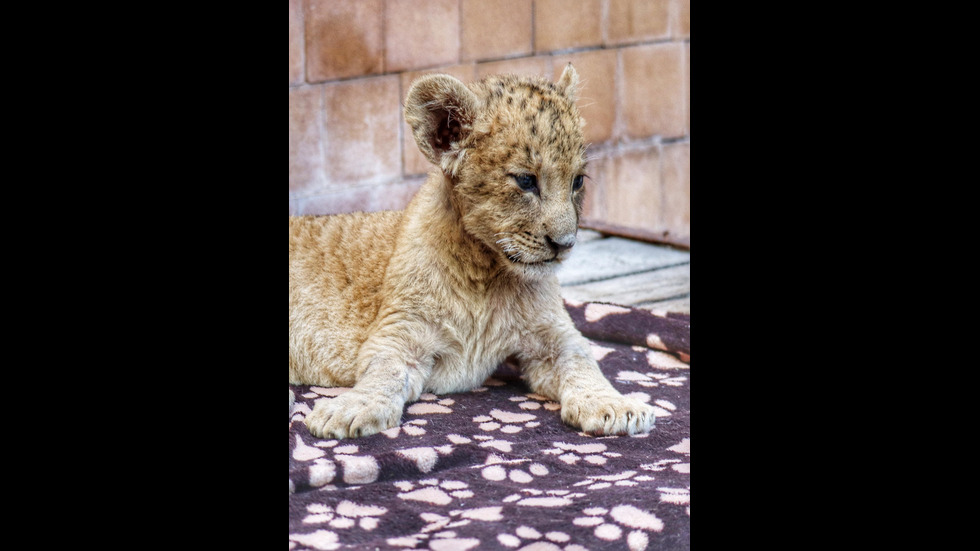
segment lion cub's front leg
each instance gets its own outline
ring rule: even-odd
[[[526,381],[534,392],[547,396],[560,402],[562,419],[565,423],[594,435],[615,435],[645,433],[653,427],[655,420],[654,409],[641,401],[621,395],[602,374],[586,340],[570,323],[566,326],[557,327],[542,337],[541,348],[533,347],[532,352],[521,359]],[[554,339],[552,343],[542,342],[546,339]]]
[[[311,434],[320,438],[346,439],[368,436],[398,425],[405,402],[399,397],[378,392],[369,386],[357,384],[352,390],[331,399],[321,399],[315,405],[312,412],[306,419],[306,424]]]
[[[422,360],[400,352],[396,344],[386,340],[384,336],[379,336],[364,345],[358,359],[365,366],[359,370],[356,383],[351,390],[334,398],[318,400],[305,422],[311,434],[321,438],[345,439],[368,436],[398,425],[406,402],[417,399],[431,370],[431,360]]]

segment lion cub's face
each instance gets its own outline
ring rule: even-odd
[[[517,76],[492,77],[468,87],[448,75],[427,75],[414,82],[406,100],[405,114],[422,152],[451,178],[454,184],[453,197],[462,214],[462,223],[465,229],[499,255],[506,265],[519,274],[533,276],[549,273],[566,257],[574,244],[583,198],[586,160],[580,118],[574,103],[574,89],[578,76],[569,64],[557,83]]]

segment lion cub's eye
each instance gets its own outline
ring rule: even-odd
[[[526,174],[512,175],[512,177],[520,188],[525,191],[531,191],[538,192],[537,180],[535,175],[524,173]]]
[[[573,179],[573,183],[572,190],[577,192],[583,187],[584,183],[584,175],[578,175]]]

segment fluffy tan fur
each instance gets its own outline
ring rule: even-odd
[[[312,434],[329,439],[366,436],[398,425],[404,406],[424,393],[459,393],[479,386],[506,357],[517,360],[530,390],[560,402],[563,421],[595,435],[647,432],[655,421],[651,406],[619,394],[601,374],[587,341],[575,328],[563,304],[555,271],[574,245],[583,194],[580,181],[586,164],[580,117],[573,101],[578,75],[569,64],[557,82],[505,75],[466,85],[449,75],[423,75],[412,84],[405,103],[405,117],[423,154],[437,167],[404,211],[348,214],[323,217],[289,217],[289,382],[296,384],[354,387],[336,398],[318,401],[306,422]]]

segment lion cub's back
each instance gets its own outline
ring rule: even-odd
[[[386,211],[373,213],[358,213],[327,216],[289,216],[289,350],[290,380],[295,383],[316,384],[353,384],[353,363],[367,328],[374,319],[380,306],[380,291],[402,219],[402,212]],[[327,364],[334,375],[326,375]],[[351,380],[345,381],[348,369]]]

